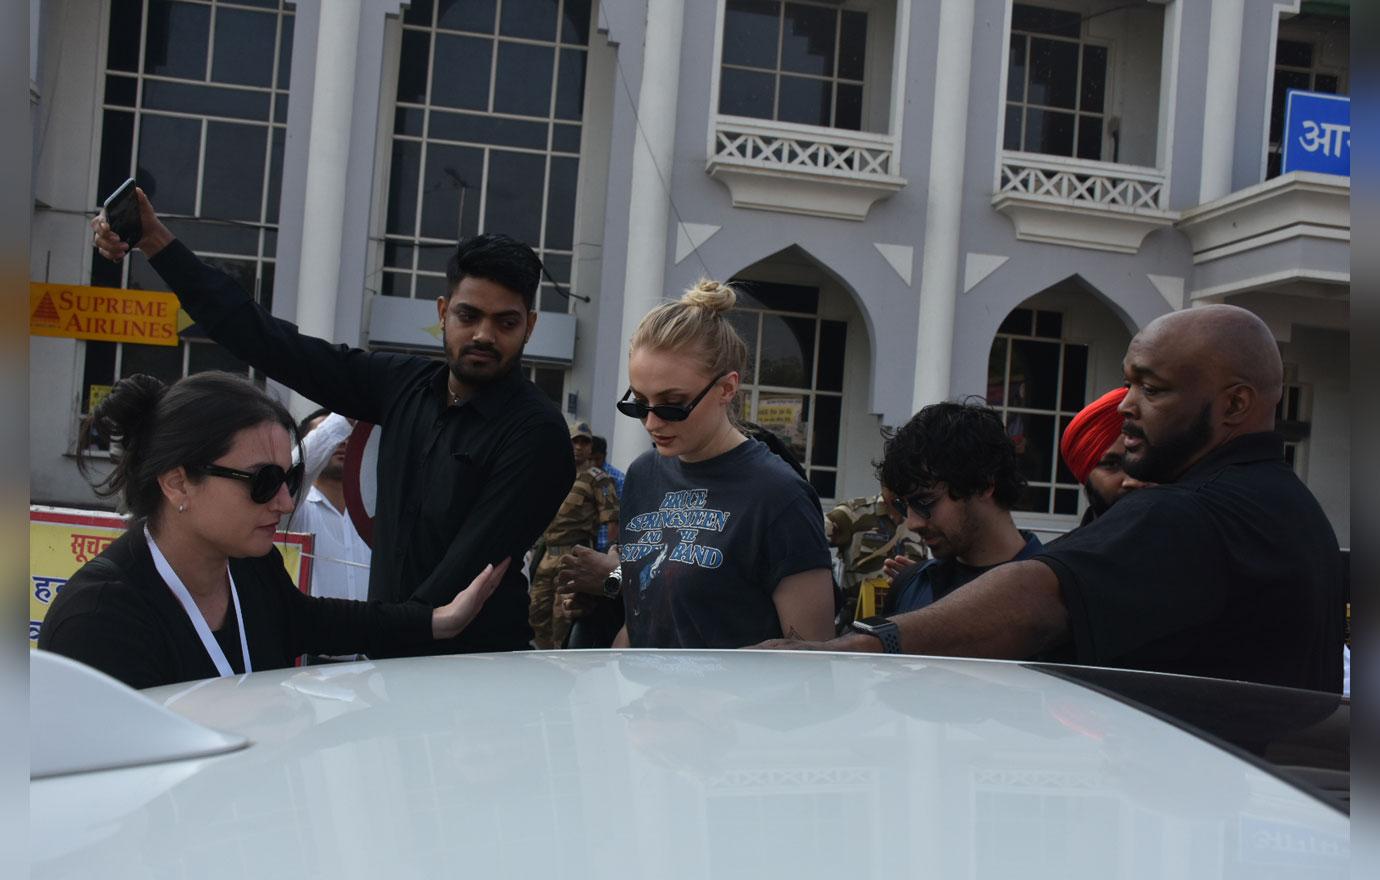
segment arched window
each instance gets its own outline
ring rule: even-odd
[[[987,399],[990,405],[999,411],[1015,444],[1028,487],[1015,510],[1076,516],[1080,503],[1080,487],[1058,454],[1058,440],[1067,424],[1086,404],[1089,346],[1068,342],[1063,339],[1064,316],[1062,312],[1018,307],[1007,316],[993,342],[989,358]]]
[[[740,294],[739,305],[728,314],[748,347],[748,367],[742,379],[740,396],[742,417],[780,434],[806,468],[812,484],[822,499],[836,498],[847,323],[817,317],[820,292],[817,288],[789,284],[734,280]]]

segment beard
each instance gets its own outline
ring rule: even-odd
[[[1092,512],[1094,516],[1100,517],[1110,508],[1111,503],[1100,494],[1095,488],[1091,480],[1087,480],[1083,485],[1084,490],[1089,503],[1089,508]]]
[[[931,527],[921,531],[920,535],[935,558],[943,560],[955,559],[961,556],[967,556],[973,548],[978,530],[971,511],[965,504],[957,513],[957,521],[951,530]]]
[[[471,343],[461,347],[452,357],[448,346],[447,364],[450,372],[460,383],[470,386],[484,385],[506,376],[520,361],[525,345],[520,347],[516,353],[505,359],[495,346]],[[466,355],[481,353],[492,355],[495,359],[477,366],[465,363]]]
[[[342,481],[344,472],[343,464],[336,464],[333,460],[319,473],[318,480],[337,481]]]
[[[1212,435],[1211,416],[1211,402],[1204,405],[1196,420],[1180,433],[1152,443],[1139,425],[1123,424],[1123,434],[1141,439],[1143,443],[1140,455],[1134,458],[1128,453],[1123,462],[1123,469],[1130,476],[1141,481],[1161,483],[1172,483],[1183,471],[1188,462],[1208,445]]]

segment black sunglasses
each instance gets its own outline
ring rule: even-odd
[[[688,405],[662,404],[651,406],[644,403],[629,399],[632,393],[631,386],[616,405],[619,412],[627,416],[641,420],[645,420],[650,412],[663,421],[676,422],[685,420],[708,393],[728,372],[718,374]]]
[[[904,516],[908,509],[916,513],[922,518],[927,520],[932,518],[933,509],[940,499],[937,495],[928,499],[923,499],[921,493],[916,493],[903,498],[893,497],[893,505],[898,512]]]
[[[286,471],[276,464],[265,465],[251,472],[210,464],[202,465],[195,469],[207,475],[239,480],[247,482],[251,500],[258,504],[266,504],[274,498],[282,486],[286,483],[290,495],[295,497],[301,487],[304,476],[304,465],[300,462]]]

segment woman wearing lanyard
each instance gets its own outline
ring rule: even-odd
[[[704,280],[676,302],[665,303],[645,316],[631,341],[629,363],[630,387],[616,408],[641,421],[654,446],[628,467],[621,504],[620,580],[627,621],[614,646],[739,648],[794,632],[805,638],[829,638],[833,632],[833,586],[820,502],[811,485],[763,443],[747,438],[733,418],[747,348],[725,315],[737,299],[732,287]]]
[[[85,454],[97,437],[116,443],[113,471],[93,484],[101,496],[118,495],[132,519],[128,531],[74,574],[54,601],[42,625],[38,646],[79,660],[138,688],[290,666],[300,654],[347,654],[456,635],[472,620],[501,579],[509,560],[488,567],[448,605],[435,609],[419,603],[390,604],[307,597],[293,585],[273,541],[280,517],[291,510],[302,479],[302,466],[292,464],[296,424],[285,408],[251,383],[228,373],[196,373],[169,387],[153,377],[138,375],[119,381],[82,426],[79,464],[88,477],[92,466]]]

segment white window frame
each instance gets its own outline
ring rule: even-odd
[[[730,115],[718,111],[719,93],[717,84],[724,68],[762,74],[770,73],[773,78],[773,114],[770,118],[752,117],[734,117],[768,122],[779,122],[781,79],[785,76],[822,81],[830,84],[830,124],[816,127],[845,131],[866,132],[867,108],[871,94],[869,88],[874,61],[865,48],[863,79],[844,78],[838,73],[842,31],[842,17],[844,12],[862,13],[866,18],[865,38],[870,44],[874,39],[874,12],[869,8],[840,3],[828,3],[817,0],[770,0],[778,5],[778,23],[776,65],[773,70],[727,63],[722,59],[723,49],[721,38],[715,58],[718,72],[713,100],[720,116]],[[835,17],[835,42],[832,75],[825,76],[782,69],[782,48],[784,40],[784,14],[787,3],[824,9],[833,12]],[[861,87],[859,129],[841,128],[834,124],[838,112],[837,89],[840,84]],[[721,7],[726,15],[727,0],[723,0]],[[809,123],[788,123],[797,125]]]
[[[275,12],[260,6],[239,7],[231,0],[180,0],[210,10],[207,51],[202,83],[214,84],[216,10],[225,6],[278,15],[270,83],[268,87],[233,84],[236,90],[268,94],[271,113],[266,121],[146,108],[142,107],[145,82],[189,83],[197,81],[136,71],[117,71],[108,69],[108,38],[112,12],[108,3],[100,6],[97,64],[100,100],[93,102],[92,130],[94,134],[88,189],[97,195],[92,203],[97,203],[109,193],[96,193],[104,147],[104,113],[108,110],[129,113],[135,118],[131,145],[131,165],[137,164],[140,144],[140,120],[146,116],[200,120],[201,125],[195,197],[192,222],[205,222],[200,218],[208,123],[217,122],[266,127],[264,177],[259,216],[267,216],[269,193],[268,180],[272,160],[273,132],[280,129],[286,138],[286,113],[282,122],[275,121],[273,110],[277,96],[290,101],[292,90],[278,88],[284,18],[292,15],[296,40],[296,5],[284,2]],[[257,228],[254,255],[197,250],[198,257],[254,263],[256,284],[250,294],[258,301],[261,295],[265,268],[271,264],[276,274],[277,252],[269,253],[268,240],[271,235],[276,240],[279,224],[275,222],[235,221],[235,225]],[[68,448],[75,453],[80,424],[90,392],[85,383],[88,341],[84,340],[77,348],[73,381],[76,387],[72,399],[72,428]],[[134,107],[108,103],[104,84],[110,75],[134,80],[136,88]],[[181,337],[178,342],[182,378],[188,375],[192,345],[214,344],[201,337]],[[139,49],[140,67],[146,51],[150,0],[143,0]],[[126,343],[115,343],[113,382],[120,380]],[[83,258],[82,277],[91,280],[95,257],[88,248]],[[120,284],[127,289],[130,282],[130,260],[119,266]],[[262,378],[251,366],[247,376],[261,383]]]
[[[562,385],[559,400],[553,401],[563,413],[567,412],[567,405],[571,376],[571,368],[567,365],[555,364],[544,362],[523,360],[520,365],[524,376],[535,385],[536,381],[536,371],[541,370],[547,370],[560,373],[562,377]]]
[[[1014,30],[1014,5],[1030,6],[1056,11],[1082,14],[1083,9],[1041,2],[1010,2],[1008,6],[1008,17],[1006,35],[1006,52],[1003,58],[1005,70],[1001,83],[1000,104],[1001,123],[999,127],[1001,152],[1016,153],[1038,156],[1057,156],[1075,161],[1103,162],[1107,147],[1106,120],[1115,114],[1115,41],[1090,36],[1087,20],[1080,22],[1080,35],[1077,39],[1045,33]],[[1032,37],[1076,44],[1078,48],[1078,92],[1073,109],[1028,103],[1025,99],[1029,92],[1029,73],[1031,68],[1029,42]],[[1031,108],[1047,112],[1072,113],[1074,117],[1073,154],[1067,155],[1023,150],[1026,113]],[[1086,45],[1105,49],[1107,55],[1103,107],[1099,113],[1087,113],[1081,109],[1083,78],[1083,49]],[[1012,101],[1007,97],[1010,77],[1010,47],[1017,34],[1026,39],[1026,77],[1022,91],[1023,101]],[[1077,157],[1079,127],[1084,115],[1095,116],[1100,120],[1099,155],[1093,159]],[[1007,108],[1014,105],[1022,108],[1020,138],[1021,148],[1007,150],[1004,146],[1006,131],[1005,121]]]
[[[1042,510],[1024,510],[1012,508],[1016,515],[1067,518],[1081,516],[1087,508],[1087,500],[1082,485],[1058,482],[1059,456],[1059,442],[1063,420],[1077,415],[1080,409],[1068,410],[1057,408],[1063,400],[1064,369],[1068,346],[1078,346],[1088,350],[1088,364],[1085,376],[1084,400],[1086,405],[1092,366],[1093,346],[1091,342],[1069,338],[1061,333],[1060,338],[999,332],[993,336],[993,346],[1000,339],[1006,339],[1002,400],[1000,404],[988,404],[1001,415],[1003,426],[1007,425],[1009,414],[1014,413],[1035,416],[1053,416],[1055,427],[1054,439],[1050,460],[1047,464],[1048,479],[1028,480],[1028,486],[1050,489],[1048,505]],[[1059,345],[1059,366],[1056,374],[1055,409],[1049,410],[1023,406],[1011,406],[1011,372],[1013,341],[1028,341]],[[1055,509],[1058,490],[1076,490],[1078,499],[1077,514],[1058,513]],[[1062,314],[1063,325],[1067,326],[1069,314],[1060,310],[1018,306],[1037,314],[1041,312]]]
[[[734,313],[755,315],[757,322],[756,342],[750,353],[753,382],[741,381],[739,392],[741,415],[754,422],[761,394],[806,397],[809,401],[811,417],[808,421],[805,439],[805,454],[800,461],[809,476],[815,471],[834,473],[836,497],[838,493],[839,481],[842,475],[844,424],[846,412],[842,404],[844,390],[834,391],[820,390],[816,388],[819,360],[822,322],[848,323],[839,319],[822,316],[817,312],[794,312],[739,305],[734,308]],[[764,321],[766,317],[777,317],[810,320],[814,322],[814,336],[808,388],[782,386],[759,383]],[[832,397],[840,400],[839,436],[836,442],[838,457],[836,465],[816,465],[811,463],[817,411],[815,400],[819,397]],[[822,502],[832,502],[834,497],[827,498],[821,497]]]
[[[1284,379],[1278,412],[1287,419],[1289,415],[1291,394],[1296,395],[1295,401],[1297,409],[1294,420],[1312,424],[1313,390],[1311,383],[1298,382],[1298,364],[1286,363],[1284,369]],[[1298,477],[1306,482],[1310,447],[1308,436],[1301,440],[1285,442],[1286,455],[1292,450],[1294,460],[1291,466]]]
[[[483,180],[477,189],[479,228],[483,231],[489,176],[488,163],[493,149],[548,157],[539,227],[541,240],[534,249],[544,262],[549,255],[570,261],[569,276],[560,287],[571,294],[575,289],[576,240],[569,251],[547,248],[545,240],[550,197],[550,157],[573,158],[583,163],[585,158],[578,146],[573,153],[554,148],[555,125],[579,126],[582,144],[586,121],[558,118],[556,114],[560,68],[559,57],[562,50],[583,51],[586,59],[586,89],[588,85],[589,58],[598,25],[598,3],[591,3],[590,41],[582,45],[562,41],[563,2],[557,10],[557,32],[554,42],[498,34],[503,4],[496,5],[494,32],[484,33],[418,25],[403,21],[401,14],[390,19],[385,34],[384,67],[376,166],[379,170],[371,241],[374,245],[375,266],[368,274],[365,290],[381,296],[384,274],[407,277],[408,298],[418,298],[418,277],[444,277],[444,273],[420,269],[420,252],[423,247],[455,247],[458,242],[421,235],[422,189],[428,145],[434,143],[464,147],[483,151]],[[556,55],[552,68],[550,101],[545,117],[439,106],[443,112],[460,112],[516,121],[545,123],[548,127],[546,149],[538,149],[429,137],[431,103],[398,102],[397,83],[401,61],[401,44],[405,31],[429,31],[433,42],[437,33],[483,38],[492,41],[495,50],[491,53],[488,104],[492,106],[497,75],[498,45],[505,43],[550,47]],[[418,189],[411,236],[390,233],[387,228],[393,146],[397,140],[421,144]],[[546,277],[542,277],[535,306],[541,311],[572,313],[571,297],[561,295]],[[400,135],[394,132],[394,117],[399,106],[420,111],[424,114],[422,135]],[[385,248],[389,243],[413,247],[411,269],[393,268],[385,262]],[[434,49],[427,65],[428,99],[434,71]],[[578,226],[581,171],[577,178],[574,221]],[[557,302],[558,308],[545,307]]]
[[[837,6],[843,9],[868,13],[867,41],[870,48],[880,44],[884,26],[889,23],[893,29],[891,36],[892,51],[889,59],[877,55],[869,49],[864,72],[865,81],[863,98],[864,114],[861,135],[884,136],[898,156],[901,148],[906,108],[906,84],[910,42],[909,37],[912,0],[894,0],[894,21],[880,14],[875,4],[866,0],[842,0]],[[779,124],[753,118],[724,116],[718,112],[724,30],[726,18],[726,0],[716,0],[716,10],[712,62],[709,66],[710,108],[706,141],[707,156],[715,155],[715,123],[720,117],[764,124]],[[885,124],[878,129],[868,111],[872,97],[871,91],[879,80],[890,76],[890,96]],[[845,129],[799,126],[830,132],[850,132]],[[891,173],[900,174],[894,167]]]

